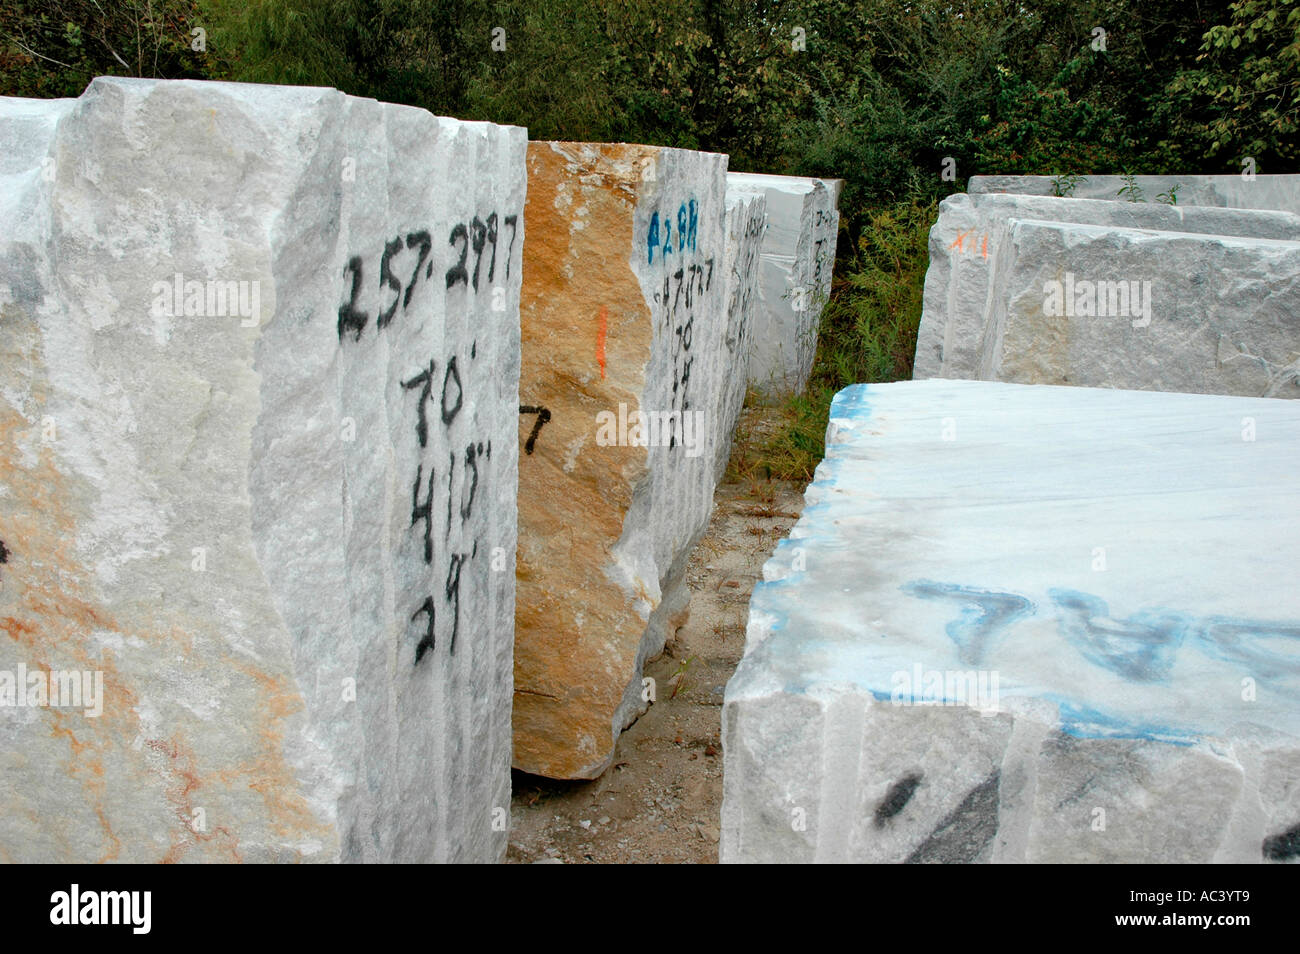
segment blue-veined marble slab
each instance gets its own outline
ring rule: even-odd
[[[847,387],[832,404],[826,449],[799,523],[777,549],[752,597],[745,656],[727,689],[724,713],[725,788],[722,860],[1021,861],[1283,861],[1300,851],[1300,594],[1300,405],[1282,400],[938,380]]]

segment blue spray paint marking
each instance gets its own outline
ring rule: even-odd
[[[1188,746],[1194,744],[1200,733],[1190,730],[1179,729],[1163,724],[1139,721],[1107,714],[1053,694],[1045,694],[1044,698],[1057,704],[1059,708],[1062,732],[1076,738],[1112,738],[1153,740],[1175,745]]]
[[[1140,611],[1121,621],[1111,619],[1107,602],[1092,595],[1073,590],[1053,588],[1049,592],[1050,598],[1064,611],[1059,618],[1060,633],[1090,662],[1114,672],[1129,681],[1147,683],[1166,681],[1189,626],[1189,620],[1181,614]]]
[[[649,264],[653,264],[655,250],[660,249],[662,258],[673,254],[672,227],[671,213],[661,218],[657,209],[651,216],[647,237],[647,258]],[[698,220],[698,201],[693,198],[681,204],[677,213],[677,252],[681,255],[688,246],[693,251],[697,250]]]
[[[958,645],[960,661],[969,665],[978,665],[992,644],[994,636],[1013,622],[1034,612],[1034,604],[1026,598],[1010,593],[988,591],[947,583],[919,580],[901,586],[902,591],[915,597],[931,600],[947,599],[962,604],[961,617],[945,626],[946,634]]]
[[[1272,638],[1296,640],[1300,650],[1300,624],[1294,621],[1280,622],[1233,617],[1216,617],[1200,620],[1194,632],[1198,645],[1206,654],[1241,665],[1253,675],[1266,680],[1300,675],[1300,655],[1288,657],[1270,649],[1267,645],[1259,645],[1257,641]]]
[[[663,242],[661,247],[660,240],[661,219],[657,211],[652,214],[647,237],[648,263],[653,264],[653,256],[656,248],[660,248],[663,258],[672,253],[672,219],[667,217],[662,220],[663,236]]]

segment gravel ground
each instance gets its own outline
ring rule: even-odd
[[[708,532],[693,552],[686,576],[692,592],[690,617],[660,657],[647,665],[645,674],[656,681],[657,702],[618,739],[614,765],[595,781],[561,782],[515,772],[513,780],[512,825],[507,861],[513,863],[589,863],[668,862],[713,863],[717,861],[722,791],[721,711],[724,688],[742,654],[750,593],[778,541],[789,533],[803,506],[801,485],[776,481],[756,483],[722,483],[715,494],[715,509]]]

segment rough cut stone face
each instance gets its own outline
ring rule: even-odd
[[[1295,398],[1300,391],[1300,243],[1013,220],[990,286],[990,313],[980,351],[979,378],[984,380]]]
[[[748,383],[745,371],[753,346],[753,332],[760,304],[758,283],[762,242],[767,222],[765,196],[761,194],[729,191],[726,195],[726,263],[725,268],[727,315],[726,346],[731,367],[726,373],[721,409],[721,426],[715,454],[715,479],[721,482],[730,456],[736,423],[743,405]]]
[[[1010,219],[1068,222],[1088,225],[1300,241],[1300,216],[1284,212],[1189,206],[1174,206],[1008,194],[954,194],[943,201],[929,240],[930,264],[925,283],[924,308],[920,324],[913,377],[976,378],[979,371],[979,350],[994,303],[989,298],[990,280],[996,273],[1005,247]],[[1106,268],[1122,272],[1123,262],[1117,259]]]
[[[1224,206],[1248,209],[1279,210],[1300,214],[1300,174],[1257,174],[1252,178],[1244,178],[1241,173],[1217,175],[1135,176],[1134,181],[1139,191],[1136,197],[1131,192],[1119,193],[1128,185],[1122,177],[1113,175],[1088,176],[1076,181],[1069,197],[1078,198],[1153,203],[1169,202],[1168,191],[1176,186],[1174,199],[1177,206]],[[972,193],[1014,193],[1047,196],[1055,195],[1057,188],[1054,178],[1046,176],[976,176],[969,180],[968,191]]]
[[[460,122],[323,89],[97,78],[76,103],[35,104],[0,100],[5,185],[0,227],[0,622],[0,856],[9,861],[500,861],[506,846],[517,477],[518,323],[526,137],[524,129]],[[42,698],[16,677],[47,671],[86,675],[82,697]]]
[[[716,449],[735,421],[723,421],[728,382],[739,368],[727,346],[725,155],[633,145],[533,142],[528,145],[528,243],[524,250],[519,440],[520,452],[518,591],[515,668],[514,765],[525,771],[558,778],[595,778],[610,762],[616,737],[649,704],[641,669],[686,617],[688,595],[683,575],[690,550],[707,525],[714,490]]]
[[[759,296],[761,305],[754,323],[748,367],[749,382],[766,400],[804,391],[813,364],[820,314],[830,294],[839,218],[836,206],[843,181],[784,176],[728,173],[727,191],[764,194],[769,222],[760,254]]]
[[[1295,859],[1300,817],[1300,593],[1290,580],[1300,549],[1290,516],[1300,507],[1300,404],[1266,399],[934,380],[846,388],[833,401],[825,458],[791,537],[779,545],[752,597],[745,655],[726,690],[723,718],[725,769],[721,859],[725,862],[1242,862]]]

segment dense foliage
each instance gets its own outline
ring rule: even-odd
[[[535,138],[641,141],[729,152],[733,168],[842,176],[850,180],[849,209],[917,193],[936,196],[957,187],[939,178],[944,157],[954,158],[958,181],[975,172],[1238,171],[1243,157],[1254,156],[1259,171],[1293,171],[1300,146],[1300,0],[859,0],[112,0],[15,0],[0,11],[0,93],[24,96],[75,96],[96,73],[333,85],[351,93],[422,106],[438,113],[528,125]]]
[[[727,152],[731,169],[846,178],[836,289],[824,323],[813,394],[825,394],[854,379],[908,376],[925,266],[925,235],[936,201],[978,173],[1107,173],[1238,172],[1248,157],[1258,172],[1300,172],[1300,0],[710,0],[8,0],[0,10],[0,95],[75,96],[95,74],[325,85],[446,115],[525,125],[533,138],[642,142]]]

